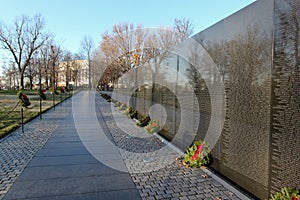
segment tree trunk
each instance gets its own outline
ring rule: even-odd
[[[31,76],[29,80],[30,80],[30,90],[34,89],[33,88],[33,78]]]
[[[12,78],[13,77],[9,76],[9,88],[11,91],[12,87]]]
[[[49,88],[49,84],[48,75],[46,75],[45,78],[46,88]]]
[[[18,90],[20,87],[20,83],[18,78],[16,79],[17,83],[17,86],[16,86]]]
[[[89,72],[89,88],[91,91],[91,66],[90,53],[88,53],[88,66],[89,70],[88,68]]]
[[[20,81],[21,89],[24,90],[24,71],[21,71],[20,74]]]

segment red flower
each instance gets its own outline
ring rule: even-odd
[[[22,98],[25,100],[29,99],[28,98],[25,94],[22,94]]]
[[[297,200],[297,198],[295,194],[293,200]]]
[[[42,90],[43,93],[47,91],[46,90]]]
[[[153,127],[157,125],[156,121],[155,123],[154,121],[152,124]]]
[[[63,92],[64,92],[64,88],[62,87],[60,87],[60,91]]]
[[[204,144],[203,142],[202,144],[198,145],[197,151],[195,153],[192,157],[192,159],[191,157],[192,161],[196,160],[196,159],[200,154]]]

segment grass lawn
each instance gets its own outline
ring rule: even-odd
[[[4,137],[14,130],[21,126],[21,107],[18,101],[17,95],[18,91],[16,90],[0,90],[0,138]],[[38,116],[40,111],[40,99],[37,93],[37,90],[24,90],[23,93],[27,95],[30,100],[31,104],[28,108],[23,108],[24,114],[24,123],[28,122]],[[43,112],[53,107],[53,98],[50,91],[45,92],[47,99],[42,101],[42,112]],[[55,95],[55,104],[57,104],[69,97],[70,95],[68,92],[63,94]]]

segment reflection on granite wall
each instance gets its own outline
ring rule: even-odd
[[[206,48],[222,74],[225,86],[226,116],[221,138],[218,144],[214,149],[214,154],[218,155],[215,160],[213,167],[218,171],[251,192],[260,197],[264,197],[268,196],[269,166],[270,116],[271,86],[272,50],[273,12],[273,1],[258,1],[245,9],[223,20],[210,28],[196,35],[195,39],[202,44]]]
[[[271,136],[270,185],[270,189],[272,193],[279,190],[283,186],[287,186],[300,189],[300,30],[300,0],[275,0],[274,27],[274,58],[272,76],[272,89]]]
[[[300,189],[300,64],[300,0],[259,0],[247,7],[192,37],[206,49],[220,72],[225,88],[225,119],[222,134],[213,149],[214,163],[211,167],[258,197],[263,199],[284,187],[290,187]],[[153,104],[161,104],[166,111],[167,117],[164,127],[160,134],[171,140],[181,148],[184,149],[191,144],[191,140],[203,139],[209,128],[213,114],[211,92],[208,88],[207,80],[213,82],[216,78],[214,74],[204,71],[200,74],[196,67],[179,56],[170,53],[158,62],[154,61],[133,70],[119,82],[121,86],[115,89],[115,98],[121,101],[128,102],[141,113],[146,115]],[[175,135],[180,131],[179,137]]]

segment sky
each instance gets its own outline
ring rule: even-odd
[[[55,35],[55,40],[66,50],[76,53],[80,52],[80,44],[84,36],[91,36],[96,46],[100,43],[102,34],[106,31],[110,32],[114,24],[125,22],[142,25],[146,28],[164,26],[172,26],[175,18],[189,18],[194,26],[194,33],[202,31],[215,23],[239,10],[244,7],[254,2],[256,0],[162,0],[114,0],[28,0],[0,0],[0,20],[6,24],[10,25],[14,22],[15,18],[24,14],[30,16],[40,13],[46,21],[46,29]]]

